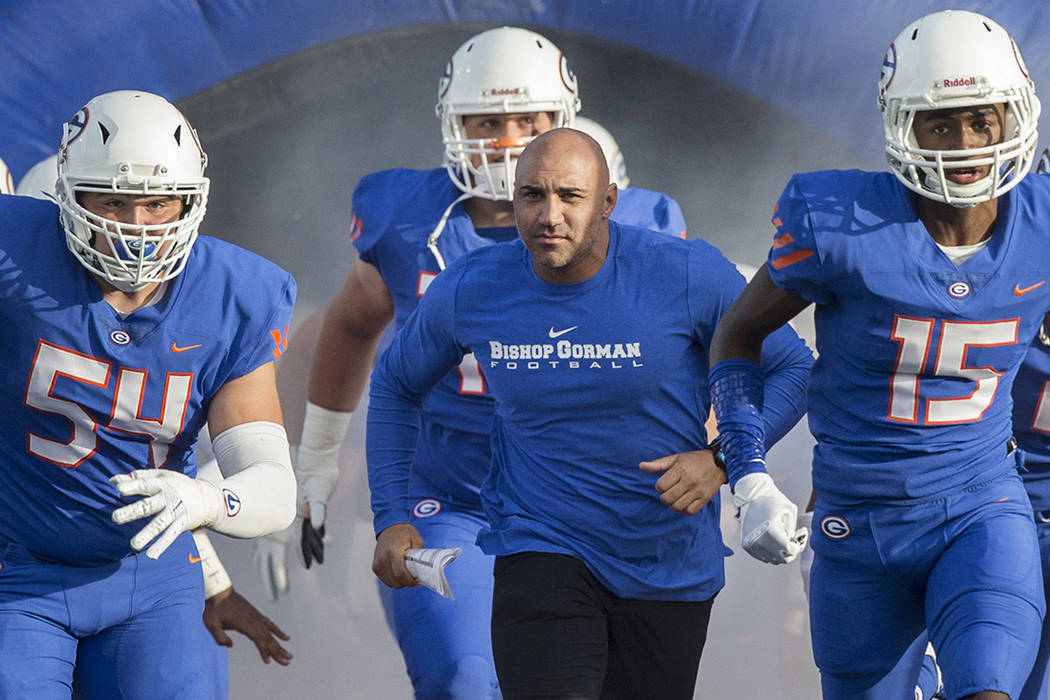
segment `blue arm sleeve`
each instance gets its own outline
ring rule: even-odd
[[[376,535],[391,525],[409,521],[408,482],[419,432],[421,403],[429,390],[460,362],[465,352],[454,340],[454,301],[458,275],[450,268],[436,278],[419,305],[379,360],[372,374],[367,418],[366,451],[368,476]]]
[[[762,415],[765,375],[762,367],[748,360],[731,358],[722,361],[710,369],[709,377],[712,402],[719,428],[719,435],[729,483],[731,488],[746,474],[765,471],[765,421]]]
[[[762,413],[765,434],[764,447],[768,450],[794,427],[806,411],[806,393],[809,375],[813,360],[812,352],[790,327],[785,325],[774,332],[763,342],[762,362],[765,378]]]

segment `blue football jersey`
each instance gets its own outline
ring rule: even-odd
[[[390,291],[395,307],[395,328],[400,328],[416,307],[421,296],[441,270],[426,242],[448,206],[461,195],[444,168],[423,171],[402,169],[387,170],[363,177],[352,195],[351,237],[361,259],[376,267]],[[424,431],[414,465],[410,493],[420,497],[437,494],[462,504],[479,505],[479,487],[488,469],[490,436],[493,411],[482,368],[471,353],[425,398],[423,420],[445,428]],[[684,238],[686,227],[679,205],[664,194],[636,188],[621,190],[612,218],[618,222],[657,230]],[[473,249],[493,244],[493,239],[477,232],[462,203],[454,206],[436,245],[446,264]],[[404,495],[374,493],[379,501]],[[508,236],[517,237],[512,227]]]
[[[720,536],[718,495],[696,515],[685,518],[663,504],[654,488],[658,475],[641,471],[639,462],[706,446],[704,424],[709,412],[708,349],[716,324],[745,284],[741,275],[717,250],[700,240],[687,241],[612,222],[607,260],[595,276],[577,284],[550,284],[535,276],[527,249],[518,241],[481,248],[456,261],[434,281],[419,307],[378,362],[372,378],[367,445],[370,479],[390,480],[407,470],[413,451],[416,413],[412,408],[464,353],[472,352],[483,371],[489,395],[495,399],[492,467],[481,492],[489,527],[480,533],[478,543],[487,554],[507,554],[529,550],[571,554],[582,560],[609,589],[622,597],[673,600],[704,600],[722,587],[724,547]],[[786,367],[801,377],[797,391],[799,401],[810,363],[809,352],[794,333],[785,327],[766,340],[762,361],[768,373]],[[376,529],[405,520],[404,503],[376,511]],[[774,393],[784,387],[771,375],[766,385]],[[782,421],[792,425],[801,413],[800,408]]]
[[[0,424],[0,535],[18,542],[42,558],[74,564],[89,564],[118,559],[130,552],[129,540],[146,521],[119,526],[110,521],[112,509],[134,500],[118,496],[108,477],[142,468],[174,469],[195,476],[193,445],[205,420],[210,400],[224,384],[252,371],[284,352],[296,285],[288,273],[256,255],[213,238],[198,237],[184,271],[172,281],[159,301],[123,317],[103,300],[97,283],[68,251],[55,204],[25,197],[0,196],[0,323],[10,331],[0,349],[0,397],[3,419]]]
[[[1050,509],[1050,348],[1037,339],[1029,349],[1015,379],[1012,394],[1014,403],[1013,424],[1014,434],[1025,454],[1026,471],[1021,474],[1034,509],[1044,511]]]
[[[773,221],[777,229],[767,265],[775,284],[815,303],[818,358],[814,366],[809,389],[809,425],[817,440],[814,456],[814,488],[822,498],[841,503],[929,498],[991,479],[987,465],[1002,465],[1011,431],[1010,385],[1050,303],[1049,240],[1045,226],[1050,217],[1050,179],[1029,177],[999,200],[996,227],[986,246],[958,267],[935,244],[916,214],[912,194],[889,173],[827,171],[794,176],[780,198]]]

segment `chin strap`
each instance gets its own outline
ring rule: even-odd
[[[475,195],[464,193],[451,203],[444,212],[434,230],[429,236],[427,240],[427,247],[434,257],[438,265],[440,271],[446,270],[446,264],[437,246],[437,242],[447,223],[449,217],[453,208],[459,203]]]

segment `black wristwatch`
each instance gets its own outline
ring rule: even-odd
[[[721,469],[728,474],[727,467],[724,458],[724,456],[721,445],[721,440],[720,436],[717,436],[708,443],[707,449],[711,450],[713,454],[715,464]]]

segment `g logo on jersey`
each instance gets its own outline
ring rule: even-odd
[[[948,288],[948,293],[955,298],[961,298],[967,296],[970,292],[970,286],[965,282],[959,281],[951,284]]]
[[[440,512],[442,507],[439,501],[430,498],[421,500],[413,507],[413,516],[419,518],[424,518],[433,516]]]
[[[119,346],[127,345],[131,339],[128,333],[122,330],[115,330],[110,333],[110,340]]]
[[[820,522],[820,528],[823,534],[830,539],[840,540],[848,537],[852,532],[850,525],[843,517],[835,515],[829,515],[822,518]]]
[[[225,488],[222,490],[227,514],[228,517],[233,517],[237,515],[241,508],[241,501],[234,493]]]

